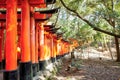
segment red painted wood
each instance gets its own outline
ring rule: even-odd
[[[59,45],[60,43],[60,55],[62,55],[62,42],[61,39]]]
[[[57,44],[56,35],[54,33],[53,38],[53,57],[55,58],[57,54]]]
[[[53,39],[53,35],[54,34],[50,33],[51,34],[50,38],[51,36],[51,56],[53,59],[54,55],[54,49],[53,42],[54,44]]]
[[[61,49],[61,55],[64,55],[64,43],[65,42],[61,41],[61,46],[62,44]]]
[[[50,41],[49,32],[45,32],[44,35],[44,60],[46,60],[50,59]]]
[[[34,15],[33,15],[35,20],[44,19],[45,19],[52,17],[48,15],[50,14],[40,14],[39,12],[35,12]],[[0,14],[0,22],[2,19],[4,23],[6,19],[6,15],[4,14]],[[17,19],[20,20],[21,20],[21,14],[17,14]]]
[[[61,55],[60,54],[61,49],[60,40],[57,40],[57,55]]]
[[[22,26],[21,35],[21,48],[22,52],[21,57],[21,62],[27,62],[31,61],[30,56],[30,9],[29,2],[28,1],[30,0],[22,0],[22,9],[21,18],[22,18],[21,22]]]
[[[41,23],[41,25],[39,27],[39,44],[40,42],[39,47],[40,51],[39,56],[39,60],[42,61],[44,60],[44,30],[43,23]]]
[[[33,15],[35,19],[43,19],[50,18],[50,16],[47,16],[50,14],[41,14],[37,12],[36,11]],[[6,14],[0,14],[0,20],[6,20]],[[19,19],[21,19],[21,14],[17,14],[17,19],[21,20]]]
[[[36,7],[34,6],[38,7],[36,6],[40,7],[40,4],[45,4],[45,0],[29,0],[29,3],[30,5]],[[0,6],[1,8],[5,8],[6,6],[6,0],[0,0]],[[18,1],[17,5],[21,7],[22,3],[22,0],[18,0]],[[41,7],[43,7],[42,5]],[[46,7],[45,5],[44,7]]]
[[[35,12],[34,14],[34,18],[37,19],[43,19],[50,18],[46,15],[48,14],[40,14],[39,12]]]
[[[3,52],[2,54],[3,50],[3,46],[4,48],[3,41],[4,37],[3,39],[4,33],[3,33],[4,31],[3,27],[5,27],[1,24],[3,23],[0,23],[0,29],[1,27],[0,32],[0,62],[2,62],[2,58]]]
[[[21,24],[22,23],[18,22],[17,29],[18,40],[17,43],[18,41],[17,50],[17,57],[20,61],[21,57]]]
[[[39,28],[38,24],[39,26],[38,22],[36,25],[35,36],[35,63],[38,63],[38,50],[39,46],[38,48],[39,44],[38,39],[39,34],[38,30],[39,32]]]
[[[31,7],[31,11],[30,20],[30,50],[32,63],[35,63],[35,20],[33,15],[34,11],[34,9],[35,8]]]
[[[49,44],[50,48],[50,57],[54,58],[53,57],[53,40],[52,33],[50,33],[49,36],[50,36],[49,41],[50,39],[50,46]]]
[[[5,47],[6,53],[6,68],[4,68],[8,71],[15,70],[17,69],[17,0],[7,0],[7,6],[5,7],[7,7],[6,22],[6,49]]]

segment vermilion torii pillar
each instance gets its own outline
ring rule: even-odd
[[[51,42],[50,46],[51,56],[51,60],[53,64],[55,61],[55,59],[53,53],[53,37],[51,32],[50,35],[50,44]]]
[[[33,7],[29,8],[31,9],[30,16],[30,52],[31,50],[30,54],[31,53],[32,67],[33,76],[37,75],[36,74],[36,70],[35,57],[36,53],[35,55],[35,42],[36,44],[35,40],[36,42],[35,37],[35,20],[33,15],[34,13],[34,8]]]
[[[0,24],[0,69],[2,69],[2,60],[3,58],[2,56],[3,52],[2,54],[3,50],[2,52],[4,46],[3,43],[3,39],[5,38],[3,38],[5,26],[4,28],[3,23],[2,21]]]
[[[57,43],[56,36],[57,38],[56,34],[53,34],[53,57],[56,61],[57,48]]]
[[[45,40],[44,45],[44,52],[45,50],[44,55],[44,60],[48,61],[49,59],[50,61],[50,55],[51,57],[50,52],[50,39],[49,32],[46,32],[45,30],[44,35],[44,42]]]
[[[39,57],[39,70],[43,70],[44,57],[44,26],[43,25],[45,24],[41,23],[41,25],[39,27],[39,50],[40,48]]]
[[[39,38],[39,24],[38,23],[34,24],[36,25],[35,30],[35,61],[37,73],[39,70],[39,66],[38,57],[39,53],[38,55],[39,50],[38,52],[39,44],[39,40],[38,42]]]
[[[32,68],[30,56],[30,11],[29,0],[22,0],[21,7],[22,7],[21,12],[21,23],[22,27],[21,32],[21,53],[22,51],[21,56],[20,71],[20,80],[32,80],[31,68]]]
[[[61,58],[60,51],[61,53],[61,48],[60,41],[62,40],[58,39],[57,40],[57,53],[56,58],[59,59]]]
[[[7,11],[6,18],[6,42],[5,53],[6,51],[5,56],[6,65],[5,69],[6,71],[4,73],[4,80],[18,80],[18,79],[17,75],[18,77],[17,66],[17,0],[7,0],[6,4],[7,3],[6,7]]]

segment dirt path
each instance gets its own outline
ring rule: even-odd
[[[120,80],[120,63],[115,62],[111,61],[95,60],[89,60],[91,59],[87,60],[82,60],[79,59],[75,60],[75,61],[71,63],[70,60],[63,60],[63,63],[65,63],[61,66],[59,71],[56,77],[56,80]],[[74,66],[69,69],[71,70],[65,70],[68,69],[68,65],[72,65]],[[78,64],[77,66],[73,65],[73,63]]]

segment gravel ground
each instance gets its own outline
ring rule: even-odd
[[[71,70],[65,70],[68,69],[68,65],[72,64],[71,63],[71,61],[69,60],[64,60],[63,64],[64,63],[66,63],[62,65],[61,68],[58,73],[55,80],[120,80],[120,63],[115,62],[111,61],[95,60],[94,59],[84,60],[78,59],[77,61],[76,59],[74,63],[78,63],[79,64],[79,68],[74,66],[69,69]]]
[[[96,50],[97,49],[91,48],[87,48],[89,49],[84,50],[82,53],[78,51],[74,52],[76,57],[76,59],[71,61],[68,57],[68,59],[66,58],[63,59],[63,63],[60,67],[59,71],[55,77],[55,79],[53,80],[120,80],[120,62],[116,62],[112,60],[111,59],[110,53],[106,52],[108,51],[101,52]],[[111,50],[114,51],[114,50],[115,49]],[[68,67],[69,65],[70,67],[70,68]],[[89,56],[88,54],[89,52]]]

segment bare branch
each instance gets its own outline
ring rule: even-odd
[[[59,16],[60,11],[59,9],[57,16],[55,23],[55,27],[56,26]]]
[[[114,2],[115,1],[111,0],[112,11],[114,11]]]

